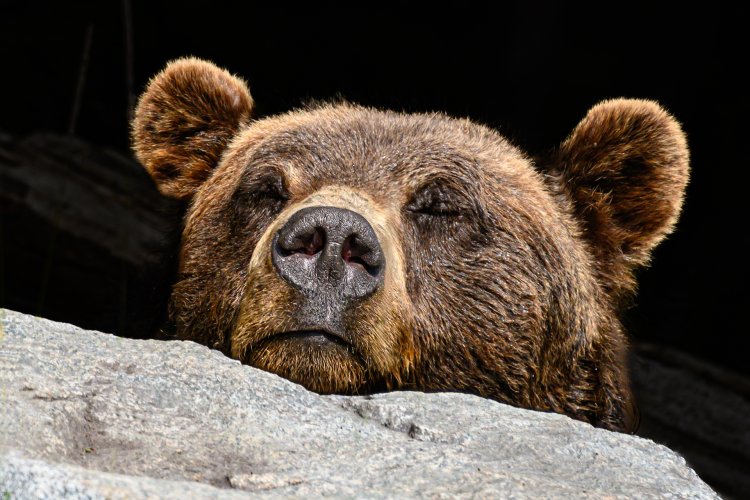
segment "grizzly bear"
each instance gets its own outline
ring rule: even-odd
[[[538,165],[500,134],[485,126],[439,113],[407,114],[342,103],[315,104],[277,116],[252,119],[253,101],[244,81],[206,61],[188,58],[173,61],[149,83],[137,106],[132,127],[133,150],[164,195],[186,201],[177,274],[171,290],[164,335],[203,343],[247,364],[270,371],[320,393],[363,394],[389,390],[462,391],[525,408],[558,412],[611,430],[632,431],[637,422],[626,369],[627,339],[617,315],[635,292],[634,270],[648,263],[651,250],[671,231],[679,214],[688,177],[688,148],[679,123],[655,102],[620,98],[595,105],[556,151]]]

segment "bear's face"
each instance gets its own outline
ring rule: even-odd
[[[526,159],[497,134],[473,124],[436,116],[406,116],[337,105],[261,121],[237,134],[218,167],[197,193],[184,231],[180,276],[175,288],[174,316],[182,337],[193,338],[203,332],[212,334],[233,357],[282,375],[319,392],[360,392],[401,385],[409,379],[409,370],[418,362],[422,388],[473,390],[500,398],[496,380],[535,379],[542,346],[534,340],[551,314],[548,297],[564,293],[554,289],[572,282],[592,292],[590,273],[576,278],[576,268],[587,259],[571,237],[565,220]],[[443,366],[445,353],[457,350],[455,366]],[[482,374],[476,370],[474,358],[488,360]],[[219,332],[215,327],[225,319],[234,319]]]
[[[252,100],[243,82],[207,62],[189,59],[174,62],[153,80],[139,103],[133,130],[135,151],[164,194],[190,201],[183,234],[177,282],[173,286],[169,313],[175,336],[215,347],[243,362],[278,374],[321,393],[358,394],[397,388],[470,392],[524,407],[562,412],[613,429],[631,429],[633,418],[625,367],[623,334],[615,315],[617,306],[633,289],[632,268],[645,262],[652,247],[670,230],[678,213],[687,176],[687,150],[678,125],[656,105],[645,101],[614,101],[597,106],[563,145],[545,176],[536,171],[531,161],[496,132],[471,122],[438,115],[409,115],[373,110],[345,104],[321,106],[250,122]]]

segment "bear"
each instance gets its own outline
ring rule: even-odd
[[[149,82],[137,105],[131,127],[133,151],[162,194],[185,203],[177,267],[160,336],[199,342],[253,367],[269,371],[321,394],[363,395],[394,390],[465,392],[523,408],[560,413],[608,430],[633,433],[639,421],[627,371],[628,340],[619,315],[634,300],[636,270],[648,264],[652,249],[672,231],[681,209],[689,173],[689,154],[685,135],[676,119],[654,101],[618,98],[595,104],[562,144],[537,161],[490,127],[440,113],[405,113],[370,108],[343,101],[318,102],[275,116],[254,118],[251,91],[243,80],[207,61],[184,57],[171,62]]]

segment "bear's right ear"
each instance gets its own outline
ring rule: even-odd
[[[184,58],[170,62],[165,69],[153,78],[138,102],[132,126],[132,136],[133,148],[137,158],[147,169],[162,194],[182,200],[190,199],[216,166],[225,148],[243,124],[248,122],[253,104],[247,85],[240,79],[209,62],[194,58]]]

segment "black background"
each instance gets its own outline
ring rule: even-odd
[[[624,3],[579,7],[525,3],[515,6],[478,4],[440,7],[435,2],[417,11],[396,4],[374,3],[355,10],[342,6],[275,9],[218,2],[133,2],[130,6],[132,29],[132,72],[128,71],[124,2],[76,3],[4,2],[0,12],[1,99],[0,131],[21,137],[39,131],[68,133],[87,31],[91,27],[91,50],[74,134],[93,144],[128,152],[128,103],[168,60],[187,54],[207,58],[248,80],[260,115],[279,113],[313,99],[340,97],[367,105],[406,111],[440,110],[494,126],[531,154],[546,151],[560,142],[595,102],[610,97],[643,97],[659,101],[682,122],[691,147],[692,173],[684,211],[676,232],[655,251],[652,267],[640,272],[640,293],[625,322],[636,340],[673,346],[740,373],[750,374],[748,329],[745,318],[749,309],[747,196],[750,166],[746,159],[748,105],[746,11],[713,3],[659,9]],[[33,278],[21,284],[3,279],[1,295],[10,306],[18,286],[39,287]],[[75,298],[77,284],[70,282],[67,293]],[[109,326],[90,322],[82,326],[105,329]],[[33,238],[35,227],[28,227],[26,236]],[[17,265],[5,258],[5,270]],[[11,243],[4,234],[3,249]]]

